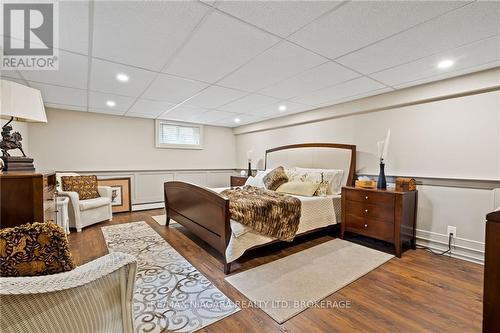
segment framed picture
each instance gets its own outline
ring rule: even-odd
[[[111,187],[112,191],[112,209],[113,213],[127,212],[131,211],[130,181],[130,178],[113,178],[109,179],[98,179],[98,186],[107,186]]]

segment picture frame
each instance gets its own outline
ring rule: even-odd
[[[131,196],[130,192],[131,184],[131,178],[108,178],[106,179],[98,179],[98,186],[108,186],[112,188],[112,212],[114,213],[131,212]]]

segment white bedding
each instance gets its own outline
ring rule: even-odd
[[[301,215],[297,234],[339,223],[338,218],[340,215],[340,195],[331,195],[324,197],[306,197],[293,195],[301,201]],[[242,255],[247,249],[273,241],[275,238],[263,235],[258,233],[236,221],[231,220],[231,237],[226,252],[226,259],[228,263],[234,261]],[[211,188],[220,194],[225,188]]]

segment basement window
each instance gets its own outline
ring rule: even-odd
[[[160,120],[156,120],[156,131],[155,129],[156,147],[159,148],[192,149],[203,149],[203,125],[175,122]]]

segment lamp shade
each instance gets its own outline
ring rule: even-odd
[[[41,122],[47,122],[45,110],[41,94],[39,90],[16,83],[11,81],[1,80],[1,96],[0,94],[1,104],[0,115],[3,117],[14,117],[19,120]]]

